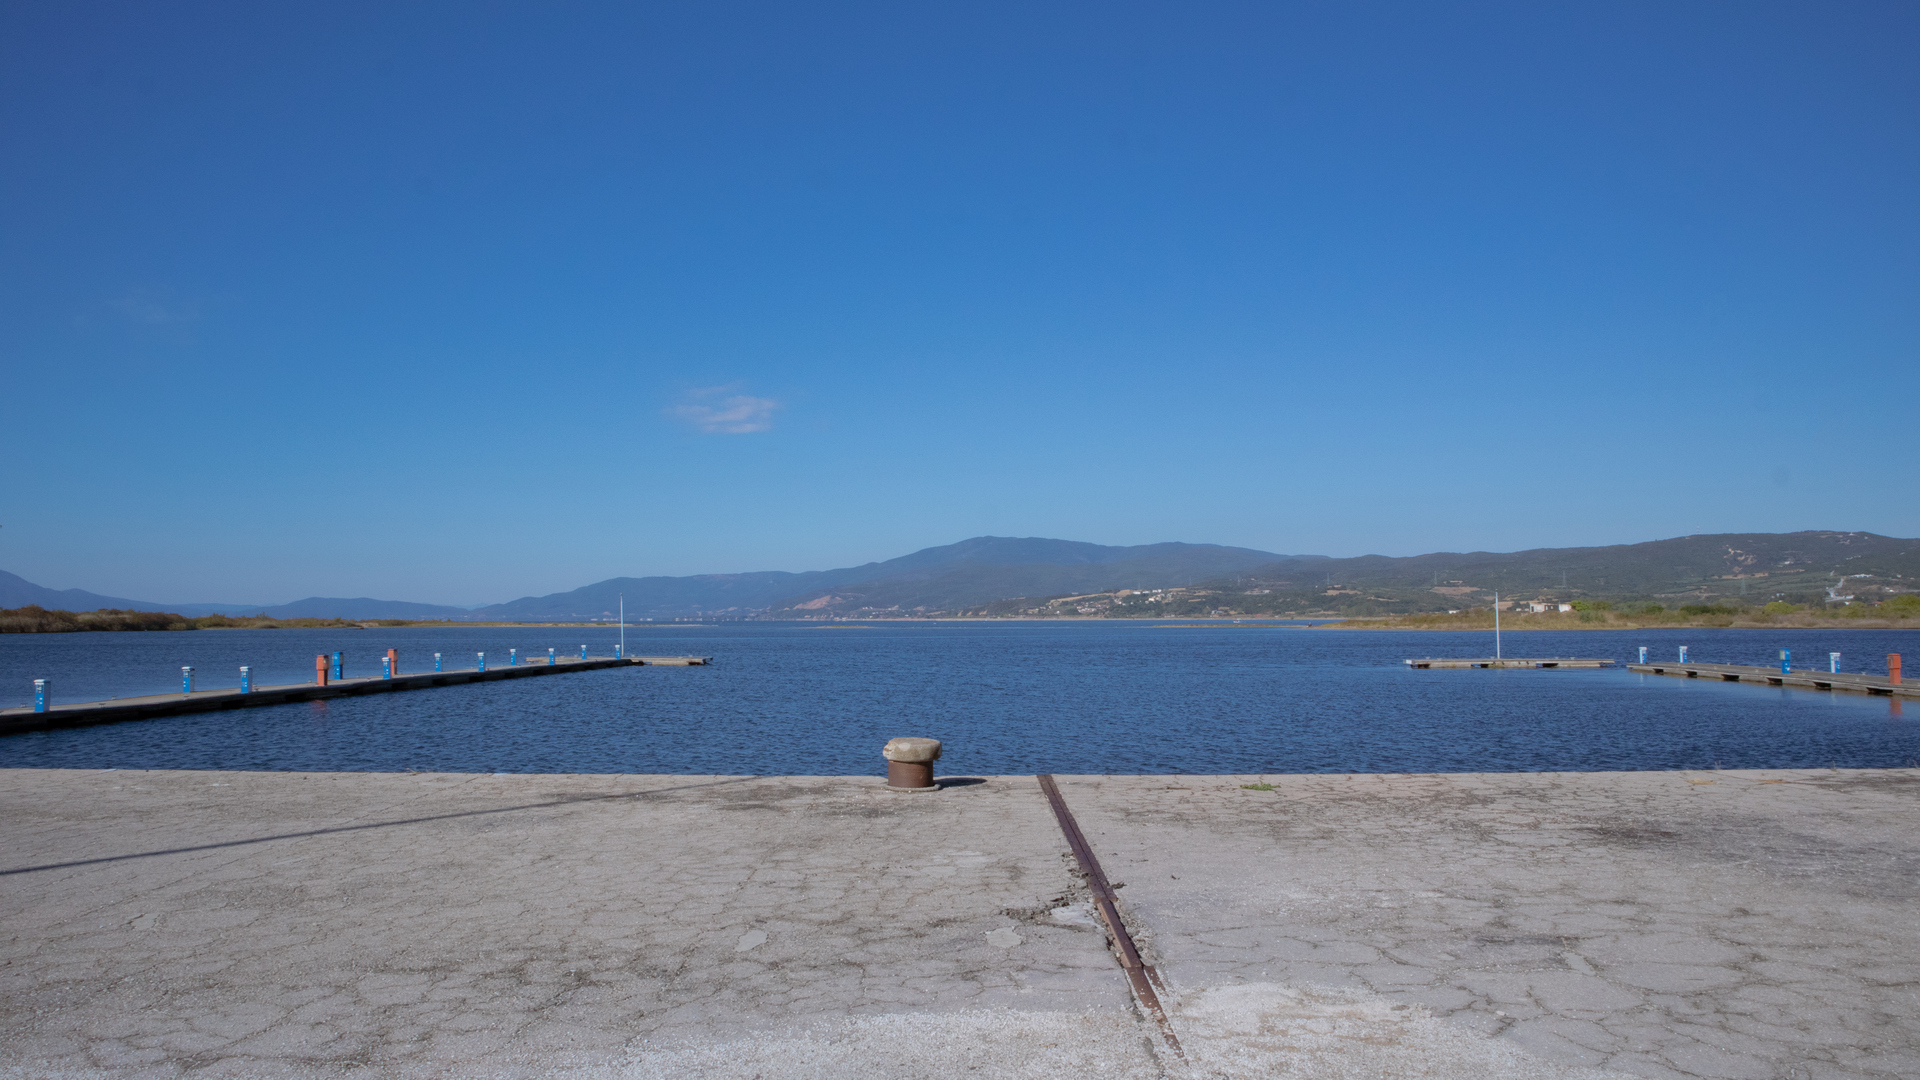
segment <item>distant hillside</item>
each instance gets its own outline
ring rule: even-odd
[[[248,605],[205,603],[171,604],[112,597],[77,589],[55,590],[39,586],[11,573],[0,571],[0,608],[17,608],[34,605],[50,610],[84,612],[105,609],[174,613],[190,617],[217,615],[239,616],[263,614],[274,619],[422,620],[464,618],[471,613],[465,608],[363,598],[344,599],[313,597],[281,605]]]
[[[1870,533],[1819,531],[1787,534],[1712,534],[1602,547],[1535,549],[1509,553],[1436,553],[1405,558],[1369,556],[1305,564],[1283,560],[1257,569],[1253,576],[1316,583],[1331,575],[1334,582],[1425,589],[1451,582],[1515,594],[1544,590],[1616,595],[1656,595],[1699,591],[1737,593],[1744,577],[1750,594],[1755,590],[1777,591],[1783,578],[1802,586],[1806,577],[1869,572],[1869,567],[1884,571],[1920,573],[1920,540],[1891,538]]]
[[[34,604],[50,610],[87,611],[105,608],[126,610],[155,611],[164,610],[158,605],[96,594],[80,589],[54,590],[37,585],[11,573],[0,571],[0,608],[18,608]]]
[[[299,601],[257,609],[271,618],[282,619],[312,618],[317,619],[379,620],[386,619],[417,620],[466,619],[472,614],[469,609],[449,606],[368,598],[333,598],[311,597]]]
[[[1074,563],[963,564],[949,568],[933,568],[914,574],[818,589],[779,605],[770,615],[847,614],[863,611],[904,613],[959,612],[1011,596],[1050,596],[1068,593],[1184,585],[1265,564],[1265,554],[1247,549],[1205,545],[1168,543],[1128,548],[1104,548],[1105,558]],[[1297,556],[1290,560],[1307,566],[1321,557]]]
[[[1312,560],[1284,559],[1196,585],[1154,602],[1138,597],[1112,597],[1089,604],[1111,614],[1388,614],[1439,611],[1489,605],[1496,589],[1504,600],[1587,600],[1673,604],[1782,600],[1797,604],[1825,604],[1828,590],[1872,601],[1920,589],[1920,539],[1902,539],[1861,532],[1810,531],[1788,534],[1713,534],[1603,547],[1537,549],[1508,553],[1437,553],[1399,558],[1380,556]],[[1014,611],[1019,605],[1003,601],[993,611]]]
[[[609,579],[576,590],[473,609],[366,598],[311,598],[281,605],[155,604],[73,590],[50,590],[0,571],[0,606],[86,611],[102,608],[177,612],[186,616],[263,614],[278,619],[444,619],[533,622],[613,619],[623,594],[629,619],[704,617],[815,618],[842,616],[962,615],[1186,616],[1207,614],[1300,616],[1409,614],[1488,605],[1496,588],[1504,599],[1566,602],[1585,599],[1679,605],[1722,602],[1825,604],[1828,589],[1869,603],[1920,590],[1920,541],[1860,532],[1811,531],[1788,534],[1716,534],[1613,546],[1346,558],[1287,556],[1244,548],[1182,543],[1116,546],[1040,538],[978,537],[880,562],[832,570]]]
[[[891,560],[835,570],[611,579],[565,593],[522,599],[469,612],[467,618],[506,621],[570,621],[612,617],[624,592],[628,618],[731,616],[764,613],[772,617],[816,616],[872,610],[906,613],[944,611],[1014,595],[1049,595],[1078,589],[1122,587],[1130,583],[1183,584],[1286,557],[1244,548],[1174,543],[1123,547],[1039,538],[978,537],[950,545],[926,549]]]

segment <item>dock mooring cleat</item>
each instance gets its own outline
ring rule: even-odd
[[[941,756],[942,746],[939,740],[915,737],[901,737],[890,740],[883,749],[883,755],[888,761],[888,789],[905,791],[931,791],[938,790],[933,778],[933,762]]]

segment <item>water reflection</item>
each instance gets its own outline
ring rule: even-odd
[[[620,669],[228,712],[0,739],[0,766],[514,772],[730,772],[880,774],[879,747],[895,735],[932,735],[947,742],[941,770],[949,775],[1050,772],[1346,772],[1904,766],[1920,757],[1920,725],[1886,724],[1902,707],[1860,696],[1595,671],[1408,670],[1406,656],[1484,656],[1485,635],[1247,628],[1177,629],[1125,622],[1060,625],[892,624],[846,631],[814,625],[745,624],[628,630],[632,653],[715,655],[714,667]],[[185,662],[208,674],[250,663],[262,683],[310,679],[315,654],[343,651],[350,670],[375,670],[387,647],[430,665],[432,654],[504,656],[611,646],[611,629],[515,627],[393,630],[0,635],[0,690],[50,675],[69,700],[162,689]],[[1909,641],[1901,632],[1768,630],[1686,637],[1697,659],[1762,664],[1780,648],[1879,657]],[[1509,633],[1509,654],[1602,656],[1630,662],[1641,645],[1672,656],[1680,631]],[[740,746],[766,747],[765,756],[743,763]]]

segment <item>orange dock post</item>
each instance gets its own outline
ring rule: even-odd
[[[394,677],[400,675],[396,649],[391,648],[387,650],[387,659],[389,663],[389,670]]]
[[[1887,656],[1889,682],[1894,685],[1902,685],[1902,669],[1901,654],[1894,653]]]
[[[320,686],[328,686],[329,678],[329,668],[328,657],[324,654],[316,655],[315,683]]]

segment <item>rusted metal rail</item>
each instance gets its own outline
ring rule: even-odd
[[[1185,1057],[1160,998],[1165,987],[1156,970],[1142,959],[1117,908],[1113,889],[1051,774],[1040,774],[1037,778],[1050,803],[1058,822],[1088,884],[1096,910],[1111,936],[1120,962],[1142,1011],[1154,1020],[1167,1046],[1174,1052]]]

